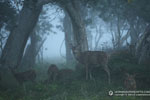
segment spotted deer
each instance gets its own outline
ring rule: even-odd
[[[22,84],[27,81],[35,82],[36,74],[35,70],[32,69],[24,72],[15,72],[14,69],[10,68],[12,69],[10,69],[12,73],[16,79],[19,83],[20,85],[24,85]]]
[[[81,51],[79,48],[79,46],[73,46],[71,43],[71,47],[76,60],[83,65],[84,65],[84,66],[86,69],[86,80],[91,79],[92,79],[92,72],[91,72],[93,67],[99,67],[101,66],[107,74],[108,78],[108,82],[110,85],[110,71],[108,67],[108,54],[106,52],[102,51]]]
[[[47,72],[48,76],[48,82],[52,81],[56,81],[56,79],[58,75],[59,70],[57,66],[55,64],[51,64],[49,67]]]
[[[68,68],[63,68],[65,69],[60,69],[59,72],[58,78],[60,82],[64,83],[64,84],[72,81],[73,80],[74,72],[73,70]]]
[[[136,84],[135,75],[132,75],[128,73],[126,73],[125,76],[126,76],[124,82],[125,88],[128,90],[136,90]]]

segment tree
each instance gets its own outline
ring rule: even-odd
[[[143,35],[140,40],[137,47],[136,54],[136,55],[139,59],[138,58],[138,63],[148,63],[149,65],[150,53],[150,27],[148,24],[147,28],[146,28],[144,33],[143,34]]]
[[[15,25],[15,22],[17,14],[15,10],[10,3],[9,3],[5,1],[0,1],[0,53],[2,53],[2,51],[6,42],[5,42],[7,39],[9,34],[9,30],[12,30]]]
[[[11,4],[5,1],[3,2],[0,1],[0,30],[4,24],[5,23],[7,27],[8,30],[9,28],[9,30],[13,28],[12,26],[14,25],[17,14],[15,10],[11,5]]]
[[[12,84],[6,80],[10,79],[8,78],[14,79],[9,69],[8,69],[9,67],[13,68],[18,67],[19,64],[23,55],[23,52],[29,36],[31,36],[30,35],[38,20],[40,13],[42,9],[42,7],[45,3],[44,1],[30,0],[25,0],[24,3],[23,7],[19,15],[19,17],[17,21],[17,25],[15,27],[10,33],[9,38],[8,36],[7,42],[3,50],[1,58],[1,65],[0,67],[3,68],[4,71],[2,73],[2,80],[1,85],[2,83],[4,87],[12,86],[16,86],[16,84]]]
[[[26,44],[26,49],[24,51],[25,53],[21,61],[21,63],[19,67],[19,69],[23,70],[24,69],[30,69],[34,67],[37,55],[38,55],[44,43],[47,38],[47,37],[50,33],[54,33],[51,29],[53,26],[49,20],[48,21],[48,16],[46,15],[47,10],[43,9],[40,15],[37,23],[35,27],[30,35],[30,38],[27,40],[31,40],[30,44]]]
[[[80,13],[80,2],[75,0],[73,1],[68,1],[66,5],[64,6],[63,7],[64,2],[60,4],[68,14],[70,18],[72,23],[74,36],[75,44],[76,45],[80,46],[80,48],[82,51],[87,50],[88,50],[88,45],[87,38],[86,34],[85,27],[83,20]]]
[[[73,40],[71,39],[73,39],[73,35],[72,26],[70,19],[67,13],[65,11],[65,16],[63,22],[64,31],[65,35],[65,39],[66,53],[66,61],[68,65],[70,61],[71,63],[73,60],[72,49],[71,51],[70,42],[71,44]]]

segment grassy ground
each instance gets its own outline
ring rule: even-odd
[[[30,85],[26,85],[25,88],[21,87],[14,90],[1,91],[0,94],[0,100],[150,100],[148,99],[142,99],[142,97],[121,97],[111,96],[113,97],[108,96],[108,91],[111,90],[123,90],[122,87],[110,86],[106,85],[106,83],[102,83],[101,81],[97,81],[94,83],[89,81],[89,82],[84,81],[80,81],[76,80],[78,81],[73,81],[70,83],[64,84],[56,83],[52,83],[47,85],[39,83]]]
[[[149,84],[150,82],[149,78],[150,74],[150,66],[148,65],[141,65],[137,64],[135,60],[133,58],[126,55],[122,55],[118,54],[117,56],[113,56],[113,57],[114,58],[110,59],[109,66],[111,70],[111,77],[112,81],[111,85],[108,85],[107,81],[107,77],[105,73],[101,68],[99,69],[93,70],[93,75],[95,78],[95,80],[85,81],[85,76],[84,69],[79,70],[75,72],[73,76],[71,76],[70,80],[64,80],[48,83],[43,83],[43,81],[47,79],[46,70],[47,72],[48,67],[51,63],[45,62],[47,63],[35,65],[35,68],[37,75],[36,83],[32,83],[28,82],[24,83],[24,86],[20,86],[17,88],[13,89],[3,90],[1,88],[0,95],[0,100],[150,100],[150,97],[144,97],[126,96],[120,97],[122,96],[116,97],[118,96],[110,96],[108,95],[108,91],[113,90],[113,91],[126,90],[123,85],[123,74],[122,70],[124,70],[132,74],[132,73],[136,73],[137,75],[136,79],[137,85],[137,90],[149,90],[150,88]],[[65,65],[62,61],[62,63],[58,63],[57,65],[60,69],[63,68],[70,68],[76,64]]]
[[[99,81],[98,81],[95,83],[91,82],[79,81],[72,81],[72,82],[68,84],[52,83],[47,85],[39,83],[33,85],[27,85],[25,86],[26,88],[21,87],[14,90],[1,91],[0,94],[0,100],[149,100],[149,98],[147,97],[135,97],[134,96],[126,97],[128,96],[124,97],[108,96],[108,91],[111,90],[123,90],[122,87],[110,86],[106,85],[106,84]]]

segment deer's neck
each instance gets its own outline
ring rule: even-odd
[[[74,56],[77,61],[81,62],[82,52],[80,51],[76,52],[74,52]]]

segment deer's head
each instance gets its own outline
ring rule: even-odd
[[[125,87],[128,89],[136,89],[136,84],[135,77],[136,75],[135,74],[131,75],[127,73],[124,75],[126,75],[125,82]]]
[[[48,69],[48,73],[47,71],[48,74],[54,73],[58,73],[59,69],[58,68],[55,64],[51,64]]]
[[[75,57],[76,58],[78,58],[81,54],[81,47],[78,45],[75,46],[70,43],[70,46]]]

